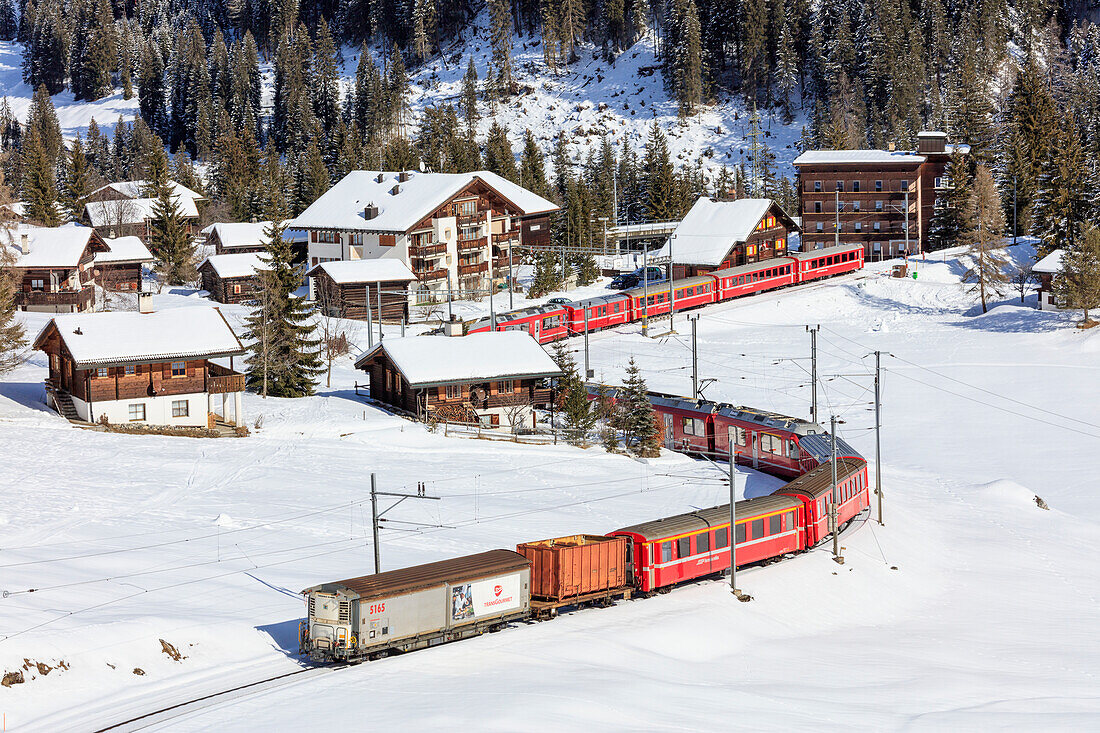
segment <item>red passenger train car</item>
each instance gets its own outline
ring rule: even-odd
[[[585,317],[587,311],[587,327],[590,332],[624,324],[630,322],[629,298],[624,292],[568,303],[563,307],[566,312],[566,321],[572,334],[583,334],[586,328]]]
[[[669,313],[673,303],[672,288],[675,288],[675,307],[677,311],[686,310],[715,302],[715,294],[714,279],[708,275],[704,275],[672,281],[665,281],[645,287],[632,288],[623,292],[629,297],[631,320],[637,322],[643,321],[643,317],[649,318]]]
[[[861,269],[864,265],[864,249],[862,244],[853,244],[828,247],[821,249],[790,253],[790,257],[798,262],[798,282],[807,282],[811,280],[834,276]]]
[[[711,272],[709,276],[715,278],[719,302],[742,296],[795,284],[798,280],[797,261],[789,257],[783,257]]]
[[[807,546],[816,545],[829,535],[829,512],[833,502],[832,463],[826,462],[792,481],[772,494],[783,495],[799,499],[805,506],[804,520]],[[870,505],[867,464],[862,458],[844,457],[837,459],[837,523],[842,527]]]

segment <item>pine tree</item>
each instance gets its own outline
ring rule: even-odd
[[[62,148],[63,138],[56,111],[47,89],[43,86],[37,87],[29,109],[25,135],[33,131],[39,136],[51,166],[56,165]]]
[[[1036,198],[1033,233],[1040,238],[1039,255],[1044,255],[1055,248],[1070,246],[1086,216],[1089,206],[1089,195],[1085,157],[1075,119],[1072,114],[1056,130],[1050,153],[1044,161]]]
[[[172,151],[183,147],[194,157],[198,157],[201,148],[211,144],[213,120],[210,116],[213,106],[209,70],[206,57],[206,45],[200,26],[193,22],[184,32],[169,68],[171,96],[171,106],[169,122],[169,143]]]
[[[490,83],[494,84],[499,96],[506,97],[515,93],[515,83],[513,78],[512,57],[512,45],[513,26],[510,0],[488,0],[490,19],[490,37],[492,49],[492,65],[496,78],[490,78]]]
[[[667,221],[675,218],[672,199],[675,184],[674,172],[669,153],[667,139],[655,120],[651,127],[645,153],[644,216],[649,221]]]
[[[300,270],[293,262],[294,256],[292,246],[283,236],[283,214],[272,211],[272,222],[264,230],[265,250],[260,257],[263,267],[259,274],[259,292],[254,310],[246,319],[246,337],[251,341],[249,345],[247,387],[265,396],[301,397],[313,394],[318,375],[324,371],[320,353],[320,341],[314,337],[311,323],[312,305],[305,299],[294,295],[300,284]]]
[[[490,128],[486,142],[484,155],[486,169],[503,177],[510,181],[519,182],[519,174],[516,168],[515,158],[505,130],[495,119]]]
[[[963,282],[972,284],[971,291],[979,294],[983,314],[988,310],[987,300],[994,295],[1002,297],[1010,279],[1006,271],[1007,261],[1000,251],[1001,243],[1000,239],[1004,228],[1004,219],[999,195],[991,174],[986,166],[978,166],[974,179],[969,208],[973,221],[972,226],[963,233],[973,263],[963,276]]]
[[[946,194],[936,195],[928,236],[928,249],[932,251],[948,248],[958,245],[963,232],[970,229],[970,195],[971,189],[969,164],[964,154],[957,149],[953,153],[945,169],[945,178],[951,187]]]
[[[798,82],[798,54],[793,36],[793,23],[782,2],[777,2],[776,7],[776,22],[778,26],[776,37],[776,64],[775,73],[777,90],[784,124],[789,124],[794,121],[793,102],[792,98]]]
[[[70,150],[64,161],[64,189],[62,197],[63,205],[70,219],[77,220],[82,216],[87,197],[91,192],[91,173],[81,137],[77,136],[73,142]]]
[[[1017,76],[1016,83],[1008,99],[1006,114],[1008,133],[1003,144],[1004,181],[1013,183],[1015,190],[1015,213],[1019,231],[1031,233],[1035,202],[1044,160],[1048,157],[1058,122],[1053,98],[1049,91],[1046,76],[1039,68],[1035,59],[1029,55]],[[1012,198],[1005,196],[1006,217],[1011,215]]]
[[[1056,294],[1065,308],[1081,309],[1083,313],[1083,323],[1090,324],[1089,311],[1100,305],[1100,230],[1090,224],[1063,249],[1061,274],[1053,280]],[[4,320],[0,313],[0,323]]]
[[[319,24],[314,49],[310,95],[313,101],[314,111],[321,128],[326,150],[332,150],[335,159],[335,147],[330,144],[340,117],[340,104],[339,75],[342,59],[340,52],[332,37],[327,22],[322,18]]]
[[[577,369],[576,363],[564,342],[554,342],[551,355],[563,375],[557,379],[557,392],[561,407],[567,442],[573,445],[586,445],[587,435],[594,425],[596,419],[583,381]]]
[[[669,36],[665,48],[666,78],[678,104],[680,117],[691,116],[702,99],[702,63],[701,30],[695,0],[671,0],[667,24]],[[756,2],[763,6],[763,0],[750,0],[750,4]]]
[[[640,457],[656,457],[660,451],[660,435],[654,412],[648,396],[648,388],[639,368],[632,356],[628,364],[620,393],[618,423],[623,433],[627,447]]]
[[[191,282],[196,278],[194,245],[186,228],[186,223],[181,213],[179,201],[170,182],[167,154],[159,147],[153,151],[148,164],[148,195],[153,198],[152,215],[149,221],[149,246],[157,260],[158,271],[168,284],[179,284]]]
[[[61,8],[58,0],[43,0],[35,8],[33,15],[33,29],[24,50],[23,69],[23,79],[30,86],[36,89],[40,86],[44,86],[50,95],[61,93],[64,88],[67,52],[64,34],[64,24],[61,17]]]
[[[413,22],[412,41],[413,52],[417,59],[422,62],[428,59],[435,51],[438,20],[436,9],[435,0],[413,0]]]
[[[38,130],[30,126],[23,140],[22,161],[22,175],[23,197],[26,207],[26,217],[30,222],[44,226],[57,226],[59,222],[57,211],[58,195],[56,185],[56,168]]]
[[[164,62],[155,43],[144,44],[138,82],[140,116],[154,133],[163,136],[167,134],[167,124],[168,118],[166,92],[164,73]]]
[[[534,276],[528,291],[528,298],[539,298],[560,288],[562,284],[557,256],[551,251],[541,251],[536,254]]]
[[[478,98],[478,77],[472,54],[467,69],[463,78],[461,97],[461,104],[463,116],[467,131],[472,136],[476,134],[479,115],[477,106]]]
[[[524,139],[524,145],[521,157],[518,184],[530,191],[544,197],[549,197],[550,193],[546,177],[544,157],[535,140],[531,131],[526,129]]]
[[[11,0],[0,0],[0,40],[8,41],[12,41],[16,39],[18,32],[18,23],[15,8],[15,3]]]
[[[755,101],[767,77],[767,46],[768,16],[766,0],[746,0],[742,6],[743,17],[740,24],[742,30],[741,49],[741,74],[744,93],[747,102]]]
[[[304,154],[299,166],[296,202],[294,209],[295,214],[299,213],[315,201],[328,190],[331,185],[330,173],[325,165],[320,149],[317,144],[316,140],[311,140]]]
[[[261,138],[261,80],[256,43],[251,33],[246,31],[233,47],[231,63],[232,69],[230,80],[230,100],[227,107],[232,122],[241,133],[246,127],[251,129],[252,137],[258,142]]]
[[[16,317],[15,294],[21,286],[22,273],[12,266],[16,263],[11,232],[6,224],[0,224],[0,375],[10,372],[23,362],[27,343],[25,331],[22,321]],[[0,173],[0,204],[10,204],[12,197],[9,189]],[[0,170],[4,167],[5,160],[0,160]],[[4,159],[11,153],[2,153]]]

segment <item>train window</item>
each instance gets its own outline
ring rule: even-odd
[[[746,523],[739,523],[736,527],[735,539],[735,543],[740,544],[744,543],[746,540]]]
[[[661,552],[661,562],[668,562],[672,560],[672,542],[665,542],[660,544]]]
[[[781,526],[781,522],[782,520],[781,515],[775,515],[769,518],[769,534],[774,535],[778,534],[782,531]]]
[[[677,554],[679,558],[685,558],[691,556],[690,543],[690,537],[682,537],[677,540]]]
[[[686,418],[682,418],[682,430],[685,435],[694,435],[694,420],[691,418],[684,417]]]
[[[787,456],[793,460],[798,460],[800,456],[799,455],[799,450],[795,439],[791,438],[792,439],[788,439],[787,450]]]
[[[777,436],[765,433],[761,433],[760,447],[762,451],[775,455],[781,455],[783,447],[782,444],[782,439]]]
[[[787,529],[795,529],[795,516],[794,512],[788,512],[786,515],[786,523]]]
[[[695,549],[698,554],[709,552],[710,548],[710,537],[709,532],[704,532],[703,534],[696,535]]]
[[[660,303],[664,303],[666,300],[667,293],[662,292],[657,295],[657,302]]]
[[[758,519],[753,521],[752,522],[752,538],[757,539],[764,536],[764,519]]]
[[[728,546],[728,528],[724,527],[716,530],[716,535],[715,548],[724,548]]]

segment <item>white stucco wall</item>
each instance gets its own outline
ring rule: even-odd
[[[99,401],[92,403],[90,410],[88,404],[74,396],[72,400],[81,419],[91,422],[98,422],[104,414],[111,423],[123,424],[140,421],[130,421],[129,405],[140,403],[145,404],[145,417],[144,424],[174,426],[207,427],[208,399],[206,393],[191,393],[191,394],[150,397],[128,400]],[[172,401],[187,400],[189,404],[188,417],[172,417]]]

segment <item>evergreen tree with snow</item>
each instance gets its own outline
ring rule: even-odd
[[[649,221],[667,221],[675,218],[673,198],[673,190],[675,186],[674,170],[670,158],[667,139],[655,120],[652,124],[646,146],[644,165],[644,217]]]
[[[671,0],[669,6],[669,17],[666,25],[669,36],[666,41],[665,53],[666,61],[666,80],[677,101],[680,117],[691,116],[702,100],[702,56],[700,24],[694,0]],[[763,0],[749,0],[750,4],[756,2],[763,4]]]
[[[412,47],[413,53],[418,61],[425,62],[435,51],[438,19],[434,0],[413,0],[412,21]]]
[[[22,183],[26,217],[29,222],[43,226],[56,226],[60,223],[57,211],[58,196],[56,184],[56,169],[47,147],[38,130],[32,127],[27,132],[23,140],[22,159]]]
[[[342,57],[325,20],[321,17],[316,36],[312,66],[311,85],[309,93],[313,101],[314,113],[319,123],[326,152],[331,152],[331,160],[335,159],[336,149],[331,143],[340,117],[340,90],[339,83]]]
[[[494,119],[489,131],[485,146],[484,159],[486,169],[503,177],[510,181],[519,182],[519,175],[516,167],[515,158],[508,140],[506,130]]]
[[[1031,233],[1035,203],[1044,162],[1050,153],[1050,149],[1059,122],[1054,100],[1049,90],[1047,76],[1041,70],[1034,56],[1028,56],[1019,72],[1012,92],[1009,96],[1005,115],[1008,129],[1003,146],[1003,179],[1006,184],[1005,209],[1007,217],[1012,216],[1014,202],[1018,231]],[[1011,194],[1014,188],[1015,203]]]
[[[1064,308],[1082,309],[1083,313],[1083,323],[1090,324],[1089,311],[1100,305],[1100,229],[1093,225],[1089,225],[1063,249],[1060,276],[1054,279],[1055,292]]]
[[[463,78],[461,96],[461,107],[467,132],[471,137],[476,135],[477,125],[480,118],[477,105],[478,101],[478,76],[472,54]]]
[[[515,93],[515,82],[513,77],[512,54],[512,37],[514,32],[510,0],[487,0],[490,19],[490,38],[492,50],[492,62],[493,74],[489,82],[495,86],[499,98],[508,97]]]
[[[330,174],[326,166],[321,152],[316,140],[311,140],[303,156],[298,169],[296,202],[293,214],[298,214],[314,202],[330,188],[331,184]]]
[[[169,178],[168,159],[163,147],[157,146],[150,157],[147,170],[148,196],[154,199],[149,226],[149,246],[157,261],[157,269],[167,284],[191,283],[196,277],[195,249],[180,208],[180,203]]]
[[[78,135],[74,140],[68,155],[64,157],[64,184],[61,198],[63,206],[69,218],[75,221],[80,219],[88,196],[91,192],[91,173],[81,137]]]
[[[519,182],[521,186],[545,198],[551,196],[546,176],[544,156],[537,144],[531,130],[527,129],[524,136],[524,144],[521,156],[519,174]]]
[[[1084,221],[1089,208],[1089,195],[1086,159],[1076,121],[1072,114],[1056,128],[1050,153],[1043,162],[1036,198],[1033,233],[1040,238],[1038,254],[1043,256],[1056,248],[1070,246]]]
[[[562,284],[558,258],[553,251],[543,250],[537,252],[535,256],[535,263],[534,276],[528,291],[528,297],[539,298],[561,288]]]
[[[970,177],[970,164],[963,153],[955,148],[945,169],[945,177],[950,187],[945,193],[936,195],[928,236],[928,249],[934,251],[958,245],[963,233],[971,228],[970,205],[971,192]]]
[[[971,191],[969,210],[972,222],[967,230],[963,232],[964,241],[969,245],[969,253],[972,263],[963,276],[963,282],[971,284],[971,291],[979,294],[983,314],[988,310],[987,300],[994,296],[1003,296],[1009,281],[1007,261],[1001,251],[1002,244],[1000,240],[1004,229],[1004,221],[999,194],[989,169],[984,166],[978,166]]]
[[[13,0],[0,0],[0,40],[9,41],[15,40],[18,34],[18,22],[15,9],[15,4]]]
[[[657,457],[660,451],[660,436],[655,414],[648,396],[648,387],[632,355],[626,369],[626,376],[622,383],[616,421],[617,426],[623,433],[627,447],[639,457]]]
[[[153,132],[161,137],[168,134],[168,118],[165,79],[165,66],[158,47],[155,43],[149,42],[144,45],[138,78],[139,114]]]
[[[35,7],[33,29],[24,48],[23,67],[23,81],[33,88],[44,86],[50,95],[59,94],[64,88],[68,50],[64,36],[64,26],[61,16],[61,7],[58,0],[43,0]]]

